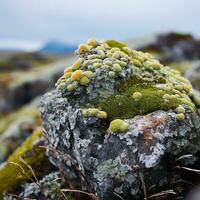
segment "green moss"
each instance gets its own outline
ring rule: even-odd
[[[37,176],[38,176],[42,173],[42,169],[41,168],[45,166],[47,161],[47,159],[45,155],[45,149],[39,148],[37,147],[33,148],[33,143],[43,135],[43,133],[41,129],[37,129],[31,136],[27,138],[23,144],[10,156],[5,164],[0,170],[0,194],[7,191],[11,191],[19,187],[19,184],[24,181],[29,181],[27,177],[27,176],[32,177],[32,174],[30,170],[26,165],[22,163],[19,159],[21,157],[32,167],[36,175]],[[25,176],[22,172],[20,168],[17,164],[21,166],[24,170],[26,175]],[[1,197],[0,195],[0,199],[2,199],[2,196]],[[16,163],[16,166],[15,164],[11,163]]]
[[[148,113],[157,110],[161,109],[163,110],[167,110],[171,108],[175,108],[180,104],[180,100],[175,98],[170,100],[167,102],[164,101],[163,96],[167,93],[161,89],[159,89],[152,85],[134,85],[131,87],[129,87],[123,92],[118,93],[120,94],[114,95],[105,100],[101,101],[99,105],[101,109],[106,111],[110,119],[121,118],[123,119],[128,118],[134,117],[135,115]],[[137,92],[139,91],[143,97],[139,100],[141,101],[136,100],[132,97],[133,93]]]

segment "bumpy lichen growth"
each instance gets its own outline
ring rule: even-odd
[[[82,112],[83,116],[86,117],[97,117],[101,119],[103,119],[107,118],[107,113],[105,111],[101,111],[95,108],[87,108],[89,109],[84,109]]]
[[[116,119],[111,122],[109,127],[110,131],[115,132],[124,132],[128,130],[129,128],[128,122],[127,124],[125,121],[124,121],[120,119]]]
[[[94,39],[90,39],[86,44],[81,44],[76,52],[79,58],[73,65],[66,68],[63,76],[56,83],[57,89],[61,91],[62,95],[71,99],[76,103],[86,108],[95,107],[106,112],[109,120],[112,120],[118,118],[122,119],[134,117],[135,115],[147,113],[160,109],[165,110],[180,108],[179,106],[182,105],[193,110],[200,105],[200,100],[194,92],[191,85],[186,79],[181,76],[179,72],[168,67],[164,66],[154,59],[152,55],[131,49],[125,44],[114,40],[98,41]]]
[[[37,148],[33,148],[34,144],[43,134],[41,129],[40,129],[36,131],[29,137],[27,139],[8,159],[4,166],[1,167],[0,172],[0,199],[2,199],[2,196],[3,192],[9,191],[19,187],[19,183],[23,182],[24,181],[29,181],[28,177],[29,177],[33,176],[29,168],[22,163],[19,159],[21,156],[31,167],[36,168],[42,165],[44,167],[47,161],[47,159],[45,156],[45,149]],[[35,172],[36,176],[40,175],[39,174],[39,173],[43,173],[40,167],[40,172],[36,171]],[[20,165],[24,170],[23,174],[22,171],[19,166],[16,165]]]

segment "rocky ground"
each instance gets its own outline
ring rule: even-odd
[[[151,56],[138,53],[128,48],[121,53],[126,52],[129,58],[117,51],[125,47],[118,43],[109,42],[110,49],[104,45],[88,53],[87,46],[82,46],[78,53],[81,59],[72,66],[72,70],[66,69],[64,77],[57,84],[57,90],[46,94],[42,101],[41,111],[44,124],[43,130],[39,110],[41,95],[53,88],[56,81],[66,67],[71,65],[74,60],[73,56],[39,67],[27,69],[23,71],[10,71],[8,76],[1,72],[0,123],[0,185],[1,199],[93,199],[181,199],[185,198],[192,199],[194,195],[198,194],[199,174],[199,141],[200,115],[198,93],[200,89],[200,41],[191,36],[177,33],[156,36],[144,44],[129,41],[130,46],[142,51],[152,53],[160,62],[153,60]],[[115,59],[114,63],[108,59],[101,72],[101,59],[111,58]],[[94,67],[89,67],[88,62],[82,67],[82,62],[88,60],[94,60]],[[133,73],[138,75],[133,81],[124,82]],[[171,69],[176,69],[192,83],[193,90],[188,81]],[[96,46],[95,41],[90,41],[90,46]],[[98,103],[93,103],[95,99],[99,99]],[[109,64],[113,66],[110,72]],[[83,75],[77,71],[83,70]],[[71,98],[73,92],[75,97]],[[134,95],[129,98],[130,93]],[[71,79],[65,82],[70,76]],[[116,117],[120,121],[115,121]],[[70,82],[72,78],[74,82]]]

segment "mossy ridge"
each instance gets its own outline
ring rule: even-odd
[[[42,165],[44,167],[47,161],[47,159],[45,155],[45,149],[39,148],[33,148],[33,143],[43,135],[42,129],[37,129],[33,134],[27,138],[23,144],[18,148],[16,150],[8,159],[6,163],[0,170],[0,199],[2,199],[2,193],[8,191],[18,188],[20,183],[24,181],[29,181],[27,177],[22,173],[19,167],[13,164],[12,164],[8,162],[12,162],[21,165],[25,171],[25,172],[28,176],[32,177],[31,171],[23,163],[19,161],[19,157],[22,157],[27,163],[28,164],[34,168],[40,169],[38,167]],[[40,174],[42,170],[41,169],[35,171],[36,176],[40,175]]]
[[[161,89],[157,88],[156,87],[156,86],[151,85],[147,85],[143,84],[145,85],[135,85],[131,87],[129,87],[126,91],[113,95],[107,99],[105,100],[100,101],[99,105],[98,106],[107,113],[110,120],[118,118],[124,119],[131,118],[137,115],[140,115],[154,111],[159,109],[164,110],[175,109],[182,102],[178,99],[174,98],[171,99],[167,102],[164,101],[163,96],[167,93]],[[138,91],[142,94],[142,98],[138,101],[137,101],[132,97],[133,93],[138,92]],[[173,94],[169,92],[168,94]]]

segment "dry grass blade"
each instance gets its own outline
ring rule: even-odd
[[[19,199],[28,200],[37,200],[35,199],[27,198],[21,197],[15,194],[9,193],[5,193],[8,195]]]
[[[118,199],[124,200],[124,198],[120,196],[120,195],[115,192],[112,193],[117,196],[118,197],[120,198]]]
[[[176,166],[175,168],[179,169],[183,169],[189,171],[194,172],[198,174],[200,174],[200,170],[196,169],[194,169],[186,167]]]
[[[85,191],[70,189],[63,189],[60,191],[65,192],[71,192],[84,194],[90,197],[95,200],[99,200],[99,199],[95,194],[86,192]]]
[[[194,156],[192,154],[189,154],[181,156],[174,161],[176,162],[183,159],[188,158]]]
[[[176,194],[173,190],[165,190],[167,191],[163,191],[156,194],[152,195],[146,198],[149,199],[157,197],[165,196],[169,194],[177,195]]]
[[[65,200],[69,200],[65,194],[62,190],[59,190],[64,198]]]
[[[35,180],[34,182],[40,187],[40,184],[34,172],[34,171],[30,165],[21,157],[19,157],[19,161],[20,161],[26,165],[28,167],[32,174]]]
[[[10,164],[17,166],[22,172],[30,181],[35,182],[34,179],[33,179],[29,176],[27,174],[21,165],[17,163],[13,162],[12,163],[11,161],[7,163]]]
[[[142,184],[142,188],[144,195],[144,200],[147,200],[147,196],[146,187],[143,176],[141,175],[143,174],[139,174],[140,179]]]

